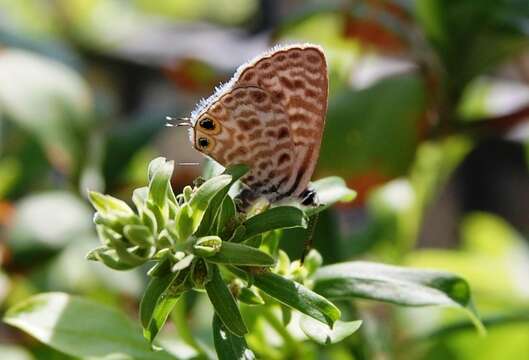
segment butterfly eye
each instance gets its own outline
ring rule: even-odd
[[[203,129],[208,130],[214,130],[215,128],[215,123],[212,119],[208,118],[203,118],[205,119],[200,120],[199,124]]]
[[[209,145],[209,140],[206,138],[201,137],[201,138],[198,139],[198,144],[200,148],[206,149]]]

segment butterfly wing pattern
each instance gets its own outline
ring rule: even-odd
[[[224,166],[243,164],[250,166],[250,171],[241,181],[248,187],[245,193],[247,198],[253,199],[263,196],[273,203],[289,198],[305,198],[309,192],[307,188],[318,159],[327,108],[328,87],[327,66],[323,51],[319,46],[307,44],[276,47],[239,68],[232,79],[220,88],[209,98],[201,103],[191,116],[191,140],[196,148]]]

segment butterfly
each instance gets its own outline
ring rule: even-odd
[[[218,88],[209,98],[201,101],[189,119],[191,125],[190,138],[195,148],[224,166],[244,164],[251,168],[241,180],[245,187],[240,196],[242,200],[248,203],[262,197],[274,203],[287,199],[299,199],[305,205],[314,205],[315,193],[307,188],[318,159],[327,110],[328,80],[326,58],[321,47],[309,43],[275,47],[238,68],[231,80]]]

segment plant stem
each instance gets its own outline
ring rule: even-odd
[[[289,354],[297,352],[298,345],[297,342],[291,335],[279,319],[275,315],[271,310],[271,307],[265,307],[261,313],[263,316],[276,332],[283,338],[285,347],[285,352]]]
[[[207,352],[203,348],[201,344],[196,341],[193,335],[190,330],[189,326],[186,319],[186,309],[185,298],[181,297],[171,313],[171,319],[174,325],[177,330],[180,337],[185,343],[189,345],[196,350],[198,354],[207,359]]]

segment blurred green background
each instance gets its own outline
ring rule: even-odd
[[[67,291],[118,307],[133,317],[146,280],[141,270],[118,273],[84,259],[86,252],[98,244],[86,195],[87,188],[129,199],[132,188],[144,185],[147,163],[158,155],[181,162],[204,161],[191,146],[186,130],[164,128],[165,115],[187,116],[199,99],[208,96],[219,82],[228,80],[237,66],[277,43],[314,42],[325,48],[330,70],[330,98],[324,141],[315,178],[339,174],[360,195],[354,204],[324,211],[316,229],[315,245],[327,263],[356,259],[453,271],[469,280],[479,310],[490,333],[481,338],[461,314],[441,309],[411,309],[371,303],[358,303],[359,316],[365,321],[360,331],[342,343],[326,347],[310,346],[314,359],[529,359],[529,1],[523,0],[359,0],[354,1],[250,0],[0,0],[0,312],[33,294],[48,291]],[[0,352],[2,359],[70,359],[7,325],[0,323]],[[210,309],[202,298],[189,298],[188,315],[195,337],[210,345]],[[201,166],[177,166],[172,183],[177,192],[201,173]],[[292,230],[280,246],[298,258],[304,235]],[[168,329],[167,341],[179,346],[178,337]],[[180,348],[181,358],[193,357]]]

